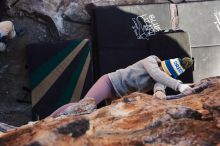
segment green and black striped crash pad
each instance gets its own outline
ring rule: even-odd
[[[55,43],[49,43],[31,44],[26,47],[27,51],[27,56],[28,64],[30,71],[30,79],[32,91],[32,114],[34,120],[43,118],[47,116],[55,110],[66,103],[71,102],[77,101],[84,96],[89,89],[93,83],[93,76],[91,60],[91,50],[88,38],[83,40],[77,40],[67,41]]]

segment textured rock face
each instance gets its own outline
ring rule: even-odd
[[[46,23],[51,25],[55,25],[56,28],[60,36],[66,36],[70,38],[81,37],[87,36],[88,34],[89,25],[90,21],[90,17],[86,9],[87,5],[100,6],[119,5],[138,4],[161,3],[166,3],[170,2],[177,3],[184,1],[184,0],[6,0],[6,3],[7,7],[11,8],[8,13],[11,15],[11,14],[18,13],[18,15],[22,15],[22,13],[24,13],[31,17],[35,17],[33,18],[37,20],[37,19],[42,18]],[[185,0],[187,1],[203,1],[201,0]]]
[[[117,145],[180,145],[184,146],[199,145],[215,145],[220,144],[220,77],[219,77],[202,80],[209,84],[208,88],[200,92],[200,93],[188,96],[175,100],[162,100],[156,99],[149,95],[137,93],[132,94],[115,101],[110,105],[97,110],[89,114],[74,116],[60,117],[55,119],[49,118],[38,122],[33,125],[27,125],[5,134],[0,137],[0,146],[45,146],[60,145],[65,146],[88,145],[94,146]]]
[[[88,31],[90,19],[90,17],[85,8],[88,5],[102,6],[113,5],[131,4],[150,3],[161,3],[168,2],[168,0],[152,0],[148,1],[140,0],[101,0],[103,1],[97,0],[36,0],[16,0],[8,0],[7,2],[7,6],[13,8],[8,12],[11,14],[16,12],[23,13],[27,14],[32,17],[36,17],[36,16],[44,19],[47,23],[51,25],[55,25],[60,36],[67,36],[71,38],[75,38],[73,37],[76,36],[80,37],[88,35]],[[74,36],[72,35],[76,33]]]
[[[86,36],[88,33],[88,25],[86,24],[81,24],[85,21],[88,20],[88,15],[85,11],[84,6],[81,1],[77,0],[78,1],[62,0],[39,0],[41,1],[32,0],[26,1],[28,0],[19,0],[14,6],[15,9],[23,12],[29,15],[29,16],[42,18],[49,25],[55,25],[56,28],[60,36],[67,36],[73,38]],[[74,19],[70,21],[67,20],[72,17],[74,17]],[[69,15],[71,15],[72,16],[70,18]],[[14,11],[14,9],[11,10]]]
[[[55,25],[56,28],[60,36],[66,36],[71,38],[87,36],[88,35],[89,23],[89,16],[85,8],[86,5],[94,2],[93,1],[75,0],[27,0],[20,0],[18,1],[8,0],[7,4],[9,8],[13,5],[15,6],[9,11],[19,11],[24,12],[30,16],[38,17],[43,18],[46,22],[47,23],[51,25]],[[93,3],[97,5],[107,5],[118,4],[121,2],[113,1],[98,1]],[[122,3],[129,3],[131,2],[126,2],[126,1]],[[131,1],[135,3],[135,0]],[[8,12],[11,13],[13,12]]]

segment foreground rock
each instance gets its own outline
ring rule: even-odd
[[[181,145],[185,146],[192,145],[216,145],[220,144],[220,77],[216,77],[203,80],[202,82],[208,82],[208,88],[196,94],[173,100],[162,100],[156,99],[149,95],[137,93],[124,97],[114,102],[110,105],[97,110],[89,114],[75,116],[71,115],[66,117],[60,117],[56,119],[48,118],[31,125],[22,126],[16,130],[3,134],[0,138],[0,146],[49,146],[56,145],[69,146],[92,145],[90,146],[121,145]]]

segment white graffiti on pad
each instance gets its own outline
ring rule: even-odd
[[[132,18],[132,20],[134,24],[132,27],[132,28],[134,32],[137,37],[137,39],[148,39],[149,37],[150,36],[155,35],[156,32],[161,31],[160,25],[157,23],[155,15],[151,14],[152,15],[143,14],[145,15],[137,16],[136,18]]]
[[[214,23],[216,26],[219,32],[220,32],[220,11],[216,12],[215,11],[214,15],[216,19],[216,21]]]

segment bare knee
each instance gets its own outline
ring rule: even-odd
[[[13,27],[13,23],[10,21],[4,21],[0,23],[0,26],[4,28],[10,29],[10,31]]]
[[[108,74],[104,74],[106,75],[102,75],[99,79],[100,80],[106,84],[110,87],[112,87],[112,84],[109,78]]]
[[[108,75],[106,74],[104,75],[103,75],[98,79],[105,79],[103,80],[109,79]]]

